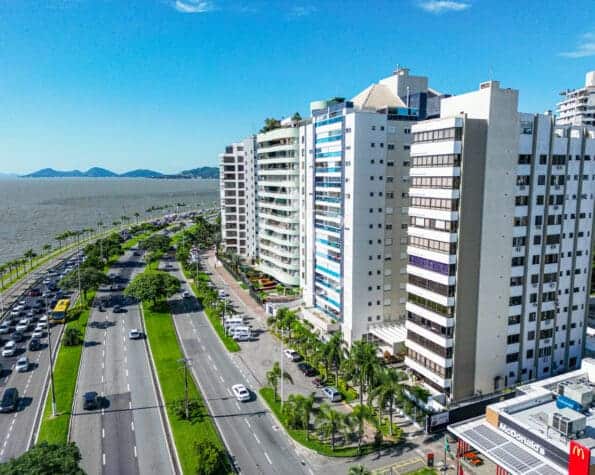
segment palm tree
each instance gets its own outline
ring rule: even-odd
[[[316,427],[320,430],[326,439],[330,437],[332,450],[334,451],[335,447],[335,435],[339,432],[344,429],[346,424],[345,417],[343,414],[333,409],[327,401],[319,407],[319,411],[316,420]]]
[[[350,467],[348,473],[348,475],[371,475],[371,473],[365,466],[360,464],[361,465],[355,465]]]
[[[290,374],[284,371],[282,372],[280,367],[279,362],[275,362],[271,370],[267,371],[266,376],[268,384],[273,388],[274,392],[274,401],[278,400],[277,399],[277,389],[281,378],[293,384],[293,380]]]
[[[345,357],[345,351],[344,351],[342,335],[340,332],[335,332],[323,348],[323,354],[325,359],[326,367],[333,367],[335,374],[335,384],[338,384],[338,377],[339,369]]]
[[[48,244],[44,244],[42,248],[43,253],[47,253],[51,250],[52,246],[51,244],[47,243]]]
[[[135,212],[134,215],[134,216],[136,220],[136,221],[137,226],[139,221],[140,215],[140,213],[139,212]]]
[[[4,277],[7,272],[8,266],[6,263],[1,265],[0,266],[0,288],[1,290],[4,286]]]
[[[361,450],[361,445],[363,438],[364,430],[364,423],[366,420],[373,421],[373,413],[370,407],[366,405],[359,404],[354,407],[350,417],[352,421],[357,423],[359,427],[358,434],[358,452],[362,451]]]
[[[357,382],[359,386],[359,393],[360,405],[363,405],[363,394],[366,387],[371,385],[371,383],[377,374],[380,366],[376,353],[376,346],[372,343],[364,341],[357,341],[353,343],[349,356],[344,365],[347,372],[352,380]]]
[[[32,248],[26,251],[23,256],[25,259],[29,261],[30,269],[31,271],[32,267],[32,262],[33,260],[37,255]]]
[[[401,383],[406,377],[401,373],[389,368],[385,368],[379,375],[379,385],[370,393],[369,398],[371,400],[378,400],[379,418],[381,417],[383,408],[388,407],[389,413],[389,435],[392,435],[393,421],[394,403],[402,398],[402,385]]]

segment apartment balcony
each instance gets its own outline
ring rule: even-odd
[[[268,233],[260,233],[259,238],[260,242],[265,241],[269,241],[272,243],[282,246],[288,246],[295,247],[299,249],[299,239],[295,239],[294,237],[289,237],[285,235],[281,234],[275,234],[270,232]]]
[[[262,272],[272,277],[278,281],[285,285],[294,286],[299,286],[299,274],[297,271],[293,273],[288,272],[283,268],[281,268],[273,264],[273,265],[265,261],[261,261],[257,268]]]
[[[424,208],[409,206],[408,209],[408,215],[410,216],[433,219],[455,222],[459,220],[459,213],[456,211],[443,210],[439,209]]]
[[[291,236],[299,236],[299,229],[290,227],[286,225],[276,222],[272,222],[269,220],[263,220],[258,223],[261,230],[266,231],[270,231],[275,234],[279,236],[286,236],[287,238],[291,238]]]
[[[406,311],[414,313],[419,316],[431,321],[441,326],[447,327],[454,326],[454,318],[445,316],[413,303],[408,301],[406,304]]]
[[[431,229],[419,227],[413,225],[409,225],[407,229],[407,233],[411,236],[415,236],[427,239],[448,243],[456,243],[458,240],[458,235],[456,231],[442,231]]]
[[[300,198],[300,195],[298,191],[289,191],[291,192],[280,190],[266,190],[263,188],[258,188],[257,193],[258,197],[264,197],[276,199],[283,199],[296,200]]]
[[[326,206],[331,206],[340,208],[342,205],[343,201],[341,197],[337,197],[320,195],[315,195],[314,199],[315,203],[322,203]]]
[[[299,169],[290,170],[282,168],[259,168],[257,171],[258,180],[264,182],[269,182],[269,179],[262,177],[274,177],[278,180],[278,177],[282,177],[287,181],[292,181],[296,180],[299,176]]]
[[[294,203],[283,203],[267,201],[263,198],[257,201],[257,206],[259,210],[271,210],[296,213],[299,212],[299,206],[296,199],[295,205]],[[288,199],[284,201],[289,201]]]
[[[411,330],[415,333],[423,337],[436,343],[445,348],[450,348],[453,346],[454,340],[451,338],[433,332],[422,326],[418,325],[412,321],[406,319],[405,326],[406,330]]]
[[[445,155],[460,154],[462,153],[462,141],[454,139],[450,139],[422,142],[415,142],[411,144],[411,157],[420,156]]]
[[[452,358],[446,358],[436,354],[428,349],[422,345],[415,342],[409,339],[406,339],[405,344],[407,348],[409,348],[419,354],[432,361],[438,365],[444,368],[452,367],[453,363]]]
[[[424,188],[410,187],[409,192],[409,196],[414,197],[430,198],[449,199],[460,199],[460,193],[459,189],[453,188],[444,189],[442,188]]]
[[[341,298],[339,297],[342,291],[341,287],[335,284],[334,284],[328,280],[324,280],[318,277],[315,277],[314,282],[315,280],[315,286],[321,287],[323,289],[327,291],[333,292],[336,296],[336,300],[337,299]]]
[[[439,177],[461,177],[461,170],[460,166],[447,166],[449,167],[435,166],[425,167],[411,166],[409,172],[409,177],[432,177],[430,176]]]
[[[273,221],[277,223],[293,224],[299,222],[299,218],[297,214],[293,216],[288,216],[278,215],[271,212],[267,212],[259,209],[258,214],[259,222],[262,222],[264,220],[268,220]]]
[[[329,334],[327,333],[338,331],[340,327],[339,323],[324,313],[314,308],[307,308],[302,310],[301,317],[306,321],[312,324],[314,328],[320,330],[324,334]]]
[[[322,293],[315,292],[315,300],[321,300],[328,306],[334,309],[338,312],[341,312],[341,306],[340,302],[333,299],[330,296],[321,294]]]
[[[448,285],[448,286],[456,284],[456,275],[446,275],[416,266],[408,264],[406,268],[407,274],[413,275],[433,281],[443,285]]]
[[[259,255],[261,262],[265,262],[270,265],[274,265],[280,269],[288,270],[292,270],[296,271],[299,270],[299,259],[293,259],[287,258],[283,255],[277,255],[273,253],[263,252],[263,249],[260,249]]]
[[[440,387],[447,389],[451,387],[451,379],[446,379],[435,373],[430,370],[414,360],[407,356],[406,355],[405,360],[406,366],[410,368],[417,373],[421,375],[428,380]]]
[[[447,297],[437,293],[424,288],[419,287],[409,283],[406,283],[406,289],[407,293],[411,293],[432,301],[437,303],[441,305],[451,307],[455,305],[455,297]]]
[[[442,252],[421,248],[415,246],[409,245],[407,248],[407,254],[416,256],[435,261],[440,263],[449,264],[456,264],[457,260],[456,254],[451,254],[447,252]]]
[[[271,244],[267,243],[262,239],[260,239],[259,244],[259,249],[267,251],[272,254],[276,254],[282,256],[294,259],[299,257],[299,247],[289,247]]]

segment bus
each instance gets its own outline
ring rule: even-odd
[[[51,323],[65,323],[67,311],[69,307],[70,303],[70,299],[62,299],[57,302],[52,313],[51,318]]]

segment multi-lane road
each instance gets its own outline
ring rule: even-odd
[[[258,388],[254,379],[244,367],[226,351],[195,298],[183,299],[180,293],[170,299],[170,305],[174,308],[173,317],[185,356],[191,359],[191,369],[209,406],[210,412],[239,471],[248,474],[313,474],[304,461],[299,458],[283,429],[279,427],[257,394]],[[240,403],[232,396],[231,385],[242,383],[252,390],[255,397],[249,402]],[[190,291],[176,262],[171,262],[172,268],[168,269],[182,282],[182,291],[186,290]]]
[[[89,319],[77,385],[70,437],[79,446],[82,456],[81,466],[88,474],[170,474],[178,472],[168,435],[163,407],[156,388],[156,381],[150,363],[146,339],[129,340],[129,330],[135,329],[143,330],[143,323],[138,304],[125,301],[120,291],[97,293],[98,298],[110,297],[113,303],[117,301],[123,304],[121,313],[114,313],[113,305],[107,306],[103,312],[94,307]],[[110,274],[117,274],[120,282],[125,283],[144,268],[141,257],[134,255],[132,250],[127,252],[112,269]],[[83,394],[93,391],[100,395],[101,409],[88,411],[83,409]]]

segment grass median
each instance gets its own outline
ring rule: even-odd
[[[192,377],[189,378],[189,398],[197,403],[199,407],[199,416],[190,421],[179,418],[174,408],[176,402],[184,398],[184,373],[181,367],[179,360],[184,357],[177,340],[175,328],[169,308],[165,301],[154,305],[146,303],[142,304],[147,335],[166,406],[167,414],[172,430],[175,444],[182,467],[183,473],[197,473],[198,463],[195,445],[200,442],[207,440],[216,445],[225,452],[225,448],[209,415],[202,397]]]
[[[56,399],[56,416],[52,416],[52,408],[51,387],[48,391],[37,442],[47,441],[49,443],[67,443],[68,431],[79,366],[84,345],[68,346],[61,344],[58,348],[58,352],[54,357],[56,362],[54,372],[54,383]],[[84,335],[90,312],[90,306],[73,307],[65,328],[76,328]],[[95,292],[89,292],[87,302],[92,302]]]

